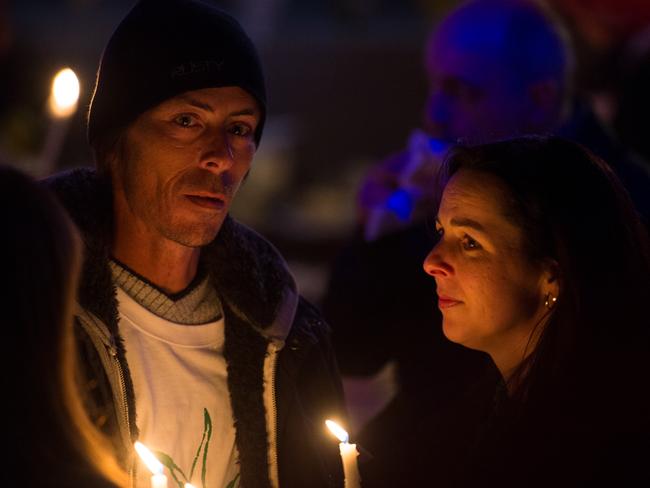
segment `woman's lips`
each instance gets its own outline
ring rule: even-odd
[[[214,210],[222,210],[225,206],[225,202],[222,198],[209,196],[193,195],[186,195],[187,198],[193,203],[201,207]]]
[[[438,307],[441,309],[446,309],[461,304],[462,302],[453,298],[444,296],[438,296]]]

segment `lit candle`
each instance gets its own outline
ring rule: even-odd
[[[152,472],[151,483],[151,488],[167,488],[167,478],[163,473],[164,466],[160,462],[146,446],[138,441],[136,441],[134,445],[136,451],[148,469]]]
[[[80,91],[79,79],[71,68],[64,68],[57,73],[53,79],[50,96],[48,102],[48,109],[50,117],[50,125],[41,156],[42,172],[44,176],[48,175],[53,171],[63,145],[71,116],[76,112]]]
[[[330,420],[326,420],[326,424],[330,431],[341,441],[339,445],[340,453],[343,463],[345,482],[345,488],[359,488],[361,485],[357,462],[358,452],[356,448],[356,444],[349,444],[349,434],[340,425]]]

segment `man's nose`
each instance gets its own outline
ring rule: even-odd
[[[227,134],[215,132],[205,139],[200,161],[201,167],[212,172],[221,173],[231,168],[234,164],[235,160],[233,150],[228,139]]]

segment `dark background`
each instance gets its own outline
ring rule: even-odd
[[[304,294],[318,303],[328,274],[328,266],[355,225],[354,194],[364,170],[372,163],[402,148],[412,128],[420,125],[421,109],[426,93],[426,80],[421,66],[422,48],[428,32],[457,0],[232,0],[214,2],[238,17],[258,47],[265,67],[269,94],[269,118],[251,174],[234,205],[233,214],[272,240],[287,257]],[[63,146],[55,159],[55,170],[93,164],[85,138],[85,118],[100,52],[117,23],[132,6],[134,0],[0,0],[0,159],[39,177],[44,176],[41,154],[51,123],[46,107],[52,76],[65,65],[76,71],[82,85],[79,108],[68,124]],[[594,105],[605,120],[612,108],[609,92],[616,80],[615,60],[617,49],[632,32],[639,30],[649,21],[647,0],[591,1],[555,0],[574,35],[579,61],[578,87],[593,95]]]

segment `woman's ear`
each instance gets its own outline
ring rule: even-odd
[[[561,290],[561,271],[559,265],[556,260],[548,258],[544,261],[543,266],[540,286],[545,305],[549,308],[551,308],[559,297]]]

